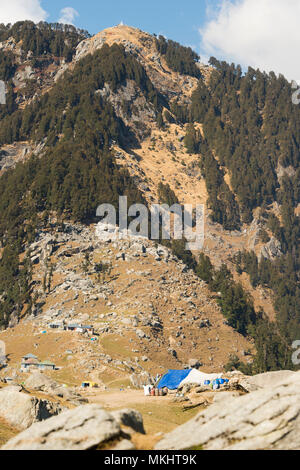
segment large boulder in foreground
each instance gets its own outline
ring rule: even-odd
[[[9,441],[1,450],[86,450],[100,448],[104,445],[116,449],[120,448],[125,449],[132,449],[133,446],[130,440],[130,436],[125,434],[122,430],[119,421],[112,414],[105,411],[98,405],[85,405],[65,412],[44,422],[35,424]],[[128,409],[123,412],[128,416]],[[127,420],[127,426],[130,424]]]
[[[235,372],[227,374],[230,378],[230,387],[234,389],[234,388],[243,392],[249,393],[266,388],[275,387],[279,385],[284,382],[288,382],[296,378],[297,374],[298,373],[290,371],[284,370],[280,370],[282,371],[268,372],[254,376],[246,376],[240,372]]]
[[[300,446],[300,373],[293,374],[283,374],[279,381],[279,385],[269,386],[240,397],[233,397],[216,403],[199,414],[193,419],[166,435],[156,446],[155,450],[178,450],[195,449],[218,450],[298,450]],[[276,382],[274,375],[271,381],[272,385]]]
[[[19,391],[11,389],[6,391],[5,387],[0,393],[0,417],[4,418],[9,424],[19,429],[26,429],[34,423],[40,421],[45,420],[63,411],[59,404],[53,403],[45,399],[40,399],[25,393],[20,393]]]
[[[266,388],[275,387],[283,383],[291,382],[299,377],[299,373],[290,371],[282,370],[283,371],[268,372],[258,375],[251,377],[247,377],[247,381],[252,385],[258,388]]]

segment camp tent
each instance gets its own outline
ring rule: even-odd
[[[195,369],[191,370],[189,374],[181,381],[180,386],[186,384],[193,384],[204,385],[204,382],[207,381],[213,382],[215,380],[221,378],[223,374],[207,374],[203,372],[202,372]]]
[[[213,381],[222,377],[223,373],[217,374],[209,374],[199,371],[195,369],[187,369],[185,370],[169,370],[162,378],[159,382],[157,386],[158,389],[167,388],[170,390],[176,390],[180,386],[186,384],[195,384],[204,385],[204,382],[207,381],[213,382]]]
[[[167,388],[170,390],[176,390],[179,386],[182,381],[190,374],[191,370],[192,369],[189,369],[185,370],[169,370],[162,378],[159,382],[157,386],[158,389]]]

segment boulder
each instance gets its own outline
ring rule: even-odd
[[[141,339],[146,338],[146,336],[147,336],[143,330],[139,329],[136,330],[136,335]]]
[[[57,383],[47,376],[39,371],[35,371],[26,379],[25,383],[25,387],[31,390],[40,391],[45,391],[47,392],[51,390],[53,391],[58,385]]]
[[[12,439],[3,446],[1,450],[85,450],[101,448],[102,445],[108,445],[111,440],[114,449],[133,449],[129,436],[125,436],[117,419],[110,413],[103,410],[101,406],[93,404],[79,407],[65,412],[42,423],[35,424]],[[126,412],[121,412],[119,418],[128,422],[129,416],[135,421],[134,417],[136,412],[126,410]]]
[[[33,396],[13,390],[8,390],[3,389],[0,393],[0,416],[13,426],[20,429],[26,429],[34,423],[36,422],[45,420],[59,413],[63,410],[59,404],[53,403],[47,400],[39,399]]]
[[[35,391],[41,391],[48,394],[53,396],[62,398],[67,401],[72,403],[77,406],[84,403],[88,403],[88,399],[84,398],[72,388],[69,387],[67,388],[56,382],[44,374],[39,371],[34,371],[28,378],[25,382],[25,388]]]
[[[23,387],[21,385],[17,385],[17,384],[15,385],[9,385],[4,388],[3,387],[3,391],[8,392],[12,391],[16,392],[20,392],[23,391]]]
[[[247,382],[253,386],[258,388],[263,388],[274,387],[280,385],[281,383],[290,381],[297,378],[300,374],[295,372],[290,371],[286,371],[282,370],[282,371],[269,372],[261,374],[251,377],[247,377]]]
[[[155,450],[184,450],[193,448],[210,450],[297,450],[300,446],[300,373],[295,373],[282,380],[280,385],[263,388],[240,397],[228,397],[224,407],[224,400],[215,403],[188,422],[166,435],[156,446]]]
[[[175,350],[171,348],[169,348],[168,351],[170,355],[176,359],[177,359],[177,354],[176,350]]]
[[[283,382],[291,380],[297,377],[296,372],[288,371],[277,371],[273,372],[269,372],[261,374],[254,376],[246,376],[239,372],[232,372],[225,374],[230,378],[229,385],[229,390],[238,390],[247,393],[249,393],[266,388],[274,387],[281,384]]]

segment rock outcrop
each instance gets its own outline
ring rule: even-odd
[[[39,371],[35,371],[29,376],[25,382],[25,387],[31,390],[36,391],[41,391],[51,395],[60,397],[77,405],[83,403],[88,401],[82,398],[82,396],[74,391],[72,388],[66,388],[56,382],[44,374]]]
[[[48,392],[53,390],[57,387],[57,383],[47,376],[39,371],[35,371],[26,379],[25,383],[25,387],[32,390]]]
[[[209,408],[199,414],[195,418],[166,435],[156,446],[156,450],[177,450],[190,449],[223,450],[295,450],[300,448],[300,373],[288,374],[281,379],[277,377],[279,383],[275,385],[274,377],[270,380],[265,376],[257,377],[258,381],[262,381],[264,388],[240,397],[226,397],[226,407],[224,400],[219,400]]]
[[[25,393],[21,393],[16,390],[7,390],[3,389],[0,393],[0,417],[4,418],[8,423],[17,428],[22,429],[26,429],[36,422],[45,420],[55,415],[59,414],[62,410],[61,406],[58,404],[45,399],[40,399]]]
[[[98,405],[86,405],[65,412],[42,423],[35,424],[28,429],[9,441],[1,450],[79,450],[100,449],[104,445],[112,448],[121,450],[134,448],[129,436],[122,431],[119,421],[111,414],[105,411]],[[119,416],[128,416],[128,409],[126,413],[119,412]],[[131,421],[126,420],[126,425],[130,426]]]
[[[282,384],[282,383],[286,383],[295,380],[299,377],[299,373],[294,372],[290,371],[277,371],[273,372],[268,372],[251,377],[243,377],[240,382],[246,386],[246,382],[251,387],[255,387],[256,390],[265,388],[276,387]],[[249,392],[254,390],[245,390]]]
[[[281,244],[276,238],[272,237],[270,241],[261,249],[261,253],[260,254],[259,259],[263,258],[267,259],[272,260],[282,255],[282,253],[281,248],[282,250]]]

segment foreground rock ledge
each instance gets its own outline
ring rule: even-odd
[[[1,448],[4,450],[86,450],[96,448],[107,442],[117,440],[122,438],[122,434],[120,426],[114,417],[105,411],[98,405],[85,405],[65,412],[59,415],[40,423],[33,424],[30,428],[18,435]]]
[[[18,387],[11,387],[0,391],[0,417],[4,418],[11,425],[21,430],[25,429],[32,425],[33,423],[45,420],[51,417],[59,414],[62,410],[60,404],[51,402],[51,401],[44,399],[40,399],[25,393],[21,393],[18,391]]]
[[[222,400],[202,412],[190,421],[166,435],[156,446],[155,450],[182,450],[193,449],[216,450],[299,450],[300,446],[300,373],[296,373],[287,378],[280,384],[262,389],[237,398],[230,398]]]

